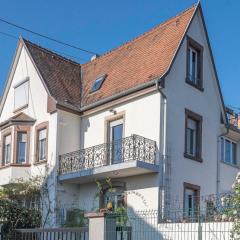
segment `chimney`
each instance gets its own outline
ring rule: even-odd
[[[101,55],[96,54],[91,57],[91,61],[93,61]]]

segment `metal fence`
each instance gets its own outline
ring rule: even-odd
[[[46,229],[20,229],[16,230],[11,234],[2,239],[3,240],[54,240],[89,240],[88,229],[87,227],[83,227],[81,228],[66,228]]]
[[[204,212],[194,212],[193,217],[186,217],[186,215],[182,210],[181,214],[182,216],[180,219],[180,211],[177,215],[175,210],[171,215],[171,218],[162,218],[160,213],[157,211],[145,211],[141,212],[129,212],[124,215],[112,214],[108,214],[107,219],[107,225],[106,236],[110,236],[106,240],[157,240],[227,240],[233,240],[233,219],[231,218],[224,217],[224,213],[222,216],[218,215],[214,215],[210,217]],[[121,233],[116,234],[115,230],[115,226],[122,226],[122,230]],[[172,217],[176,214],[177,218],[175,219]]]

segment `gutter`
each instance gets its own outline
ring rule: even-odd
[[[80,110],[81,112],[89,110],[99,106],[107,103],[118,99],[124,97],[128,95],[139,91],[152,86],[156,85],[156,82],[159,82],[160,84],[159,78],[157,78],[145,83],[132,88],[120,93],[114,95],[103,99],[88,105],[80,108]]]

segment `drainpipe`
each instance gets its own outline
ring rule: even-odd
[[[166,193],[160,190],[166,190],[165,187],[165,180],[166,164],[167,147],[166,140],[166,132],[167,112],[167,96],[163,93],[162,88],[160,85],[160,81],[163,79],[160,79],[155,82],[157,91],[159,92],[163,99],[163,117],[162,114],[162,109],[160,109],[160,116],[159,135],[159,145],[162,140],[161,149],[162,147],[161,151],[159,148],[159,161],[162,160],[159,164],[161,168],[160,184],[159,195],[159,199],[160,209],[164,209],[165,207],[165,201]],[[164,211],[162,211],[163,216],[164,215]],[[163,133],[161,133],[161,131],[162,129]],[[162,121],[161,119],[163,119],[163,123]],[[160,149],[160,144],[159,146]],[[161,154],[162,152],[162,156]]]
[[[220,134],[217,138],[217,169],[216,184],[216,195],[219,196],[220,192],[220,164],[221,158],[220,160],[221,153],[220,155],[221,148],[220,143],[221,145],[221,137],[222,137],[226,136],[229,132],[229,126],[226,126],[227,128],[226,132],[222,134]]]

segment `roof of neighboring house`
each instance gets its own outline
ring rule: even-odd
[[[1,123],[0,122],[0,127],[12,125],[12,124],[21,122],[28,123],[34,123],[36,120],[26,114],[22,112],[19,113],[11,117],[5,121]]]
[[[80,108],[80,102],[81,72],[81,68],[80,64],[68,59],[53,52],[37,45],[23,38],[23,41],[29,52],[37,68],[40,73],[47,88],[51,96],[59,103],[67,105],[72,105],[73,107]]]
[[[135,87],[162,76],[167,73],[177,50],[198,5],[194,5],[180,14],[159,25],[151,30],[119,47],[99,57],[92,61],[82,65],[82,106],[86,106],[95,102]],[[90,93],[94,81],[99,77],[106,74],[107,76],[100,89],[94,93]]]

